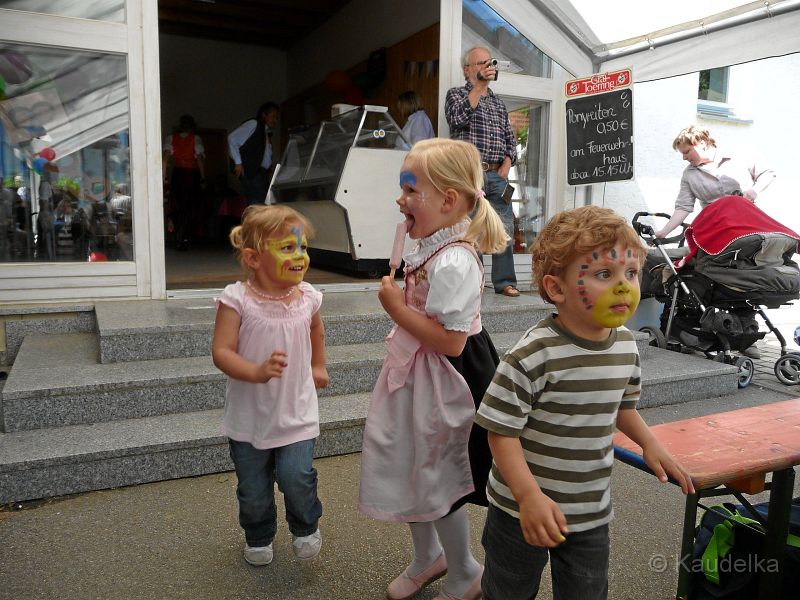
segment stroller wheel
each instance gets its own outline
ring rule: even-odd
[[[753,360],[747,357],[742,357],[740,356],[735,359],[733,364],[738,368],[738,379],[737,383],[739,388],[744,388],[751,384],[754,375],[755,369]]]
[[[648,345],[664,349],[667,349],[667,342],[665,337],[661,330],[657,328],[649,326],[640,327],[640,332],[648,333]]]
[[[774,366],[774,371],[777,378],[780,382],[786,385],[796,385],[800,384],[800,353],[789,353],[780,357],[776,362]]]

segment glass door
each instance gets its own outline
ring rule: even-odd
[[[528,253],[546,218],[547,163],[549,103],[533,100],[521,99],[510,97],[502,97],[509,113],[509,118],[517,140],[517,161],[509,173],[509,182],[515,189],[512,200],[515,217],[514,246],[514,253]]]

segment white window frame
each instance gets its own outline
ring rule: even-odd
[[[160,95],[158,49],[158,24],[157,3],[153,1],[125,0],[126,23],[117,23],[5,9],[0,9],[0,40],[14,43],[39,45],[119,54],[127,57],[129,96],[129,125],[131,160],[131,187],[134,194],[133,223],[135,260],[104,263],[61,262],[55,263],[0,263],[0,302],[85,300],[94,298],[129,297],[166,298],[163,234],[163,220],[160,149]]]

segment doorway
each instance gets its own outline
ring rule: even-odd
[[[396,106],[397,95],[410,88],[421,92],[425,109],[433,118],[438,112],[439,6],[424,0],[414,0],[401,6],[389,0],[358,0],[326,3],[330,10],[321,21],[320,3],[298,0],[292,9],[283,2],[264,1],[262,10],[236,22],[238,36],[231,35],[237,10],[247,12],[250,2],[198,3],[190,7],[176,0],[159,0],[160,20],[162,129],[164,138],[183,112],[194,114],[206,153],[206,185],[194,210],[192,238],[187,250],[178,250],[173,223],[169,222],[170,198],[165,194],[165,275],[167,290],[218,289],[242,276],[226,236],[239,219],[244,206],[241,187],[230,171],[227,148],[227,134],[252,115],[259,104],[270,99],[281,106],[280,122],[272,138],[274,162],[280,162],[293,135],[331,118],[333,104],[386,105],[395,121],[400,121]],[[312,284],[365,283],[370,278],[330,264],[318,269],[312,257],[312,267],[305,278]],[[291,39],[264,15],[281,5],[275,18],[298,25],[308,19],[306,34],[299,32]],[[276,37],[253,35],[255,27],[274,28]],[[388,203],[395,197],[395,175]],[[174,15],[182,5],[188,12]],[[258,65],[258,78],[252,67]],[[272,38],[279,43],[266,44]]]

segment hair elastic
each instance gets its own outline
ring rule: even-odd
[[[486,196],[484,190],[482,189],[478,189],[475,194],[475,199],[477,203],[479,201]]]

